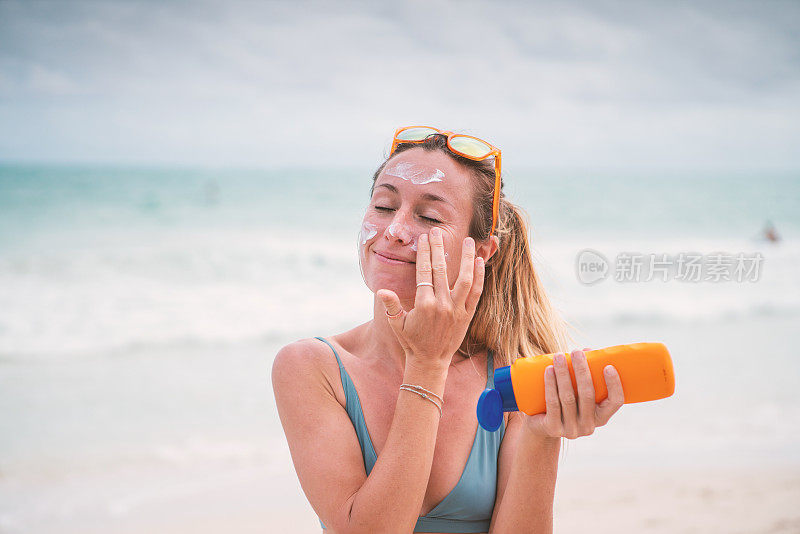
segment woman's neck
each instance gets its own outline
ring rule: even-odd
[[[367,327],[365,343],[370,354],[374,354],[394,372],[402,377],[405,370],[406,354],[396,335],[389,324],[382,301],[374,294],[373,309],[373,320]],[[410,305],[406,302],[400,302],[404,310],[410,310]]]
[[[389,324],[382,301],[375,294],[373,305],[373,319],[367,326],[364,342],[367,353],[379,356],[383,363],[387,364],[391,371],[402,377],[405,370],[406,354],[396,335]],[[451,365],[467,358],[467,355],[459,351],[453,355]],[[409,311],[413,306],[413,302],[400,302],[404,310]]]

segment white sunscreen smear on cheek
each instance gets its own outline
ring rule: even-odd
[[[409,162],[398,162],[385,171],[385,174],[398,177],[408,181],[414,184],[421,185],[427,184],[433,182],[441,182],[445,175],[441,170]]]
[[[394,222],[386,228],[390,235],[396,238],[403,238],[404,234],[406,236],[411,235],[410,242],[410,250],[417,252],[418,250],[418,236],[413,236],[412,228],[410,226],[400,223]],[[449,256],[447,252],[443,256],[448,257]]]
[[[417,244],[418,240],[418,236],[416,236],[411,239],[410,247],[412,251],[418,252],[418,248]],[[444,255],[444,256],[448,258],[448,254],[446,251]],[[394,235],[396,235],[391,233],[391,226],[390,228],[390,234],[394,236]]]
[[[368,240],[373,238],[377,233],[377,227],[372,223],[368,221],[363,221],[359,234],[359,244],[364,245]]]
[[[377,226],[369,221],[364,220],[359,231],[357,248],[358,250],[359,268],[362,279],[367,286],[368,284],[364,272],[363,264],[365,257],[365,245],[367,241],[373,238],[377,235]]]
[[[417,240],[415,237],[412,241],[410,246],[411,250],[415,251],[416,253],[418,250],[417,244]],[[447,257],[449,256],[447,252],[445,252],[444,256]]]

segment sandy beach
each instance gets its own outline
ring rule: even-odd
[[[655,534],[678,533],[800,533],[800,468],[728,468],[710,469],[637,469],[599,473],[569,473],[560,475],[557,485],[554,516],[554,532],[573,534],[585,533],[591,524],[591,531],[600,534],[644,532]]]
[[[5,391],[32,404],[27,410],[59,418],[50,402],[34,409],[33,393],[15,389],[34,380],[40,390],[56,390],[62,382],[94,390],[92,399],[115,399],[120,408],[112,412],[79,411],[68,435],[53,425],[40,453],[26,457],[19,452],[0,478],[0,530],[5,533],[138,534],[320,532],[317,520],[299,485],[272,401],[267,371],[276,344],[261,347],[152,352],[145,361],[135,358],[72,361],[69,365],[6,366],[3,374]],[[554,511],[556,533],[581,534],[591,525],[592,532],[699,533],[800,533],[800,463],[794,446],[794,422],[763,408],[746,413],[763,420],[748,424],[740,413],[744,406],[715,407],[714,417],[684,408],[701,406],[706,394],[701,385],[713,379],[717,372],[707,367],[682,381],[675,398],[656,403],[623,406],[613,423],[596,431],[591,437],[567,442],[561,453]],[[742,357],[755,348],[749,346],[741,323],[705,327],[706,339],[680,328],[650,327],[661,331],[673,346],[678,371],[691,368],[688,345],[701,352],[716,346],[723,353],[737,346]],[[171,391],[172,401],[164,394],[128,429],[118,417],[143,400],[138,390],[146,384],[153,391]],[[787,340],[792,321],[770,321],[757,327],[767,338]],[[192,409],[179,419],[173,414],[185,408],[180,399],[191,401]],[[61,458],[51,443],[61,435]],[[153,361],[168,372],[153,374]],[[110,376],[126,376],[126,382],[113,383]],[[228,363],[224,370],[213,363],[221,360]],[[209,393],[221,384],[227,391]],[[724,390],[711,391],[724,400]],[[648,327],[635,328],[648,336]],[[27,447],[37,444],[31,436]]]
[[[600,534],[639,532],[654,534],[678,533],[775,534],[800,532],[800,467],[675,469],[646,468],[580,471],[564,466],[559,472],[554,512],[554,532],[561,534],[579,534],[591,531]],[[85,534],[104,534],[110,532],[125,534],[206,534],[229,532],[247,534],[279,532],[309,534],[321,532],[316,517],[301,492],[293,470],[227,466],[224,470],[160,471],[143,476],[142,472],[79,481],[61,480],[40,493],[40,506],[47,507],[50,498],[55,503],[81,484],[104,485],[110,492],[125,495],[105,509],[90,507],[60,511],[71,516],[66,525],[51,511],[27,522],[26,532]],[[2,532],[22,532],[12,524],[4,523]]]

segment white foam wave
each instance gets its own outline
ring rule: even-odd
[[[67,247],[16,251],[0,259],[0,358],[54,357],[100,352],[118,352],[156,346],[186,346],[251,343],[316,334],[317,329],[344,328],[370,319],[372,296],[362,282],[354,249],[357,236],[315,234],[272,235],[257,231],[215,229],[139,235],[133,232],[120,239],[77,249]],[[800,283],[794,273],[800,258],[800,245],[790,240],[775,246],[750,241],[668,240],[632,242],[572,239],[568,241],[542,240],[535,243],[538,265],[553,301],[568,318],[583,321],[656,321],[723,320],[733,317],[800,313]],[[620,251],[648,253],[708,252],[761,252],[764,256],[762,277],[755,283],[681,283],[676,281],[624,284],[608,280],[593,286],[582,285],[575,276],[576,253],[589,247],[612,259]]]

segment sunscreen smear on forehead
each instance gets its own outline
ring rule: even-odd
[[[441,182],[445,176],[445,173],[439,169],[417,164],[410,162],[397,162],[390,167],[385,171],[385,175],[396,176],[417,185],[422,185],[434,182]]]

